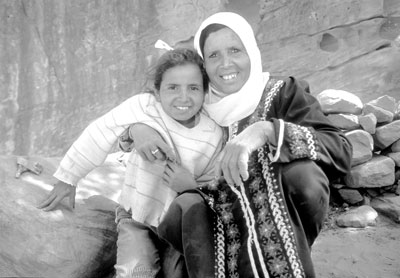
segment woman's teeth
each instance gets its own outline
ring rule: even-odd
[[[224,75],[221,77],[225,80],[230,80],[236,78],[237,74],[236,73],[234,74]]]
[[[190,108],[186,106],[184,107],[177,106],[176,108],[180,110],[186,110]]]

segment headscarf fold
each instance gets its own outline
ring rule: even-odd
[[[220,126],[229,126],[235,122],[240,120],[248,116],[253,113],[259,103],[269,76],[268,72],[262,73],[262,66],[261,55],[251,26],[244,18],[237,14],[229,12],[222,12],[214,14],[205,20],[204,20],[195,35],[194,40],[194,46],[199,55],[204,58],[200,48],[200,37],[202,32],[208,25],[215,24],[225,25],[236,33],[241,40],[249,56],[251,65],[249,79],[238,92],[227,95],[222,92],[218,92],[210,82],[208,93],[206,95],[205,102],[203,106],[205,110],[213,120],[217,122]]]

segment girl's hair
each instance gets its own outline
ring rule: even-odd
[[[209,25],[201,31],[199,42],[201,52],[203,55],[204,57],[204,48],[205,42],[209,35],[214,32],[218,31],[225,28],[230,28],[226,26],[221,24],[214,23]]]
[[[209,80],[206,72],[203,65],[203,61],[199,55],[193,50],[186,48],[176,48],[178,49],[171,50],[163,54],[159,59],[155,68],[154,79],[154,86],[156,90],[160,90],[161,83],[163,78],[163,74],[169,69],[177,66],[189,64],[193,64],[198,66],[202,74],[203,86],[204,91],[208,91],[208,86]]]

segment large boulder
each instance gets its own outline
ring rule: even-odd
[[[390,123],[376,128],[376,131],[374,135],[373,134],[374,142],[375,146],[379,149],[384,149],[388,147],[392,144],[399,140],[400,140],[400,120],[397,120]]]
[[[361,114],[363,106],[361,99],[357,96],[349,92],[343,90],[327,89],[317,95],[316,97],[319,102],[321,106],[322,111],[327,114],[341,113],[354,114],[356,115]]]
[[[28,158],[29,161],[38,163],[43,167],[43,171],[38,175],[31,172],[23,172],[20,177],[16,178],[17,165],[15,156],[0,156],[0,186],[2,194],[0,196],[0,229],[1,233],[0,242],[0,277],[58,277],[62,278],[103,277],[112,277],[114,272],[113,267],[115,263],[117,233],[114,218],[115,203],[124,175],[124,167],[112,157],[82,180],[77,190],[75,210],[71,210],[66,199],[53,211],[47,212],[35,208],[51,190],[55,180],[52,176],[60,160],[59,158],[44,158],[36,157]]]
[[[362,164],[356,166],[351,168],[351,173],[346,176],[345,181],[346,185],[351,188],[377,188],[386,186],[393,185],[395,180],[395,165],[394,161],[390,158],[382,155],[377,155],[370,160]]]
[[[331,88],[351,92],[366,102],[383,95],[395,97],[399,95],[400,62],[399,25],[400,1],[392,0],[351,0],[347,1],[327,0],[282,1],[278,0],[232,0],[228,1],[216,0],[191,1],[185,0],[115,1],[9,1],[0,1],[0,9],[5,16],[0,17],[0,89],[2,125],[0,125],[0,154],[9,154],[60,156],[89,123],[135,93],[140,92],[146,82],[146,75],[162,52],[153,47],[157,39],[162,39],[174,47],[192,44],[193,35],[203,20],[212,13],[219,11],[234,11],[243,15],[252,25],[258,40],[265,70],[276,76],[293,76],[304,79],[310,84],[312,95]]]
[[[349,140],[353,147],[352,160],[352,165],[353,167],[368,161],[372,158],[373,144],[373,139],[371,135],[367,132],[363,130],[356,130],[345,133],[345,135]]]

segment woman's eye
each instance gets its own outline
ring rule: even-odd
[[[177,86],[173,85],[170,85],[166,88],[169,90],[175,90]]]
[[[192,91],[196,91],[199,90],[199,87],[195,86],[191,86],[190,88]]]
[[[241,51],[237,48],[232,48],[231,51],[233,53],[237,53]]]
[[[212,53],[207,57],[209,58],[213,58],[217,57],[217,54],[216,53]]]

